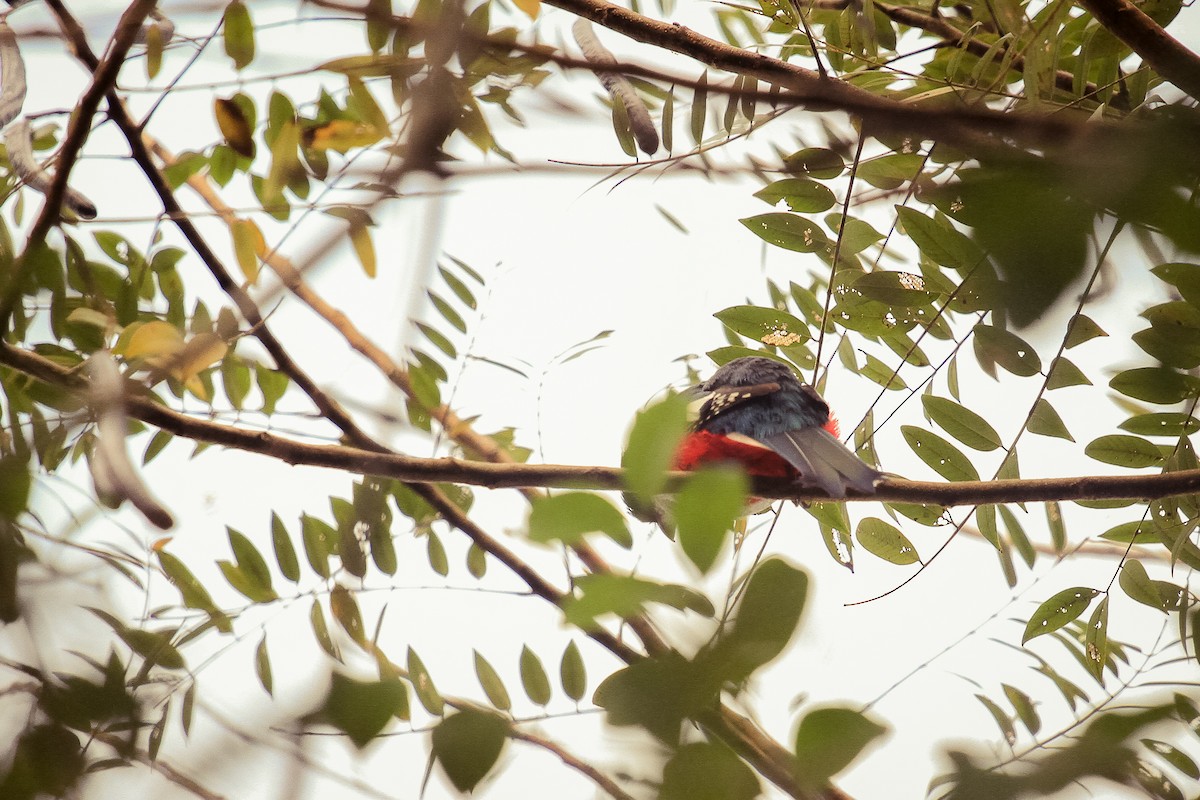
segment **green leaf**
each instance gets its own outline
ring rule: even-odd
[[[572,639],[565,649],[560,662],[560,679],[564,692],[569,698],[578,703],[585,697],[587,686],[587,679],[586,668],[577,644]]]
[[[867,353],[860,374],[888,390],[895,391],[906,389],[907,385],[894,369],[885,364],[873,355]]]
[[[907,565],[920,561],[916,549],[900,530],[883,520],[869,517],[860,521],[854,535],[864,549],[880,558],[897,565]]]
[[[677,526],[678,540],[685,554],[702,573],[707,573],[714,563],[735,520],[744,515],[749,482],[742,470],[734,468],[710,468],[700,470],[691,476],[679,493],[672,513]]]
[[[533,501],[528,522],[529,538],[533,541],[541,543],[559,541],[568,546],[575,546],[583,542],[585,534],[596,532],[604,533],[615,542],[628,549],[632,544],[632,537],[622,513],[609,501],[600,495],[583,492],[570,492],[561,494],[537,498]]]
[[[979,473],[967,457],[952,444],[936,434],[914,426],[901,426],[902,434],[908,444],[920,459],[940,475],[950,481],[980,481]]]
[[[273,678],[267,646],[267,641],[265,632],[256,649],[255,658],[255,671],[261,685],[268,695],[273,696]]]
[[[1060,505],[1057,501],[1050,501],[1045,503],[1045,510],[1052,544],[1056,553],[1061,554],[1065,551],[1067,538]]]
[[[864,273],[855,278],[848,284],[865,298],[894,307],[905,308],[928,306],[939,296],[939,292],[927,290],[923,277],[908,272],[889,270],[878,270],[870,273]]]
[[[1076,619],[1087,609],[1093,598],[1101,593],[1097,590],[1085,587],[1073,587],[1059,592],[1042,603],[1031,616],[1026,626],[1022,639],[1023,644],[1035,637],[1056,631]]]
[[[1137,559],[1127,558],[1122,564],[1119,577],[1119,584],[1128,597],[1138,602],[1164,612],[1168,610],[1167,605],[1156,584],[1149,576],[1144,566]]]
[[[1200,390],[1200,379],[1165,368],[1148,367],[1122,371],[1112,378],[1109,383],[1110,388],[1125,396],[1151,403],[1166,405],[1174,404],[1193,396]]]
[[[979,324],[974,328],[973,344],[976,355],[983,369],[995,378],[993,363],[1018,376],[1026,377],[1038,374],[1041,370],[1041,362],[1037,353],[1025,340],[1009,331],[986,324]]]
[[[273,588],[270,571],[264,559],[251,542],[243,535],[231,527],[227,527],[228,536],[237,564],[231,564],[225,561],[218,562],[221,569],[232,586],[252,601],[258,603],[269,602],[279,598]]]
[[[1163,264],[1155,267],[1150,271],[1165,282],[1174,286],[1185,300],[1194,306],[1200,306],[1200,265],[1192,263],[1176,263]]]
[[[760,781],[754,772],[726,746],[709,742],[694,742],[680,747],[664,767],[658,800],[751,800],[761,794]]]
[[[972,270],[986,257],[980,247],[967,236],[955,228],[948,220],[932,218],[906,206],[896,206],[897,215],[905,231],[924,255],[937,264],[959,270]]]
[[[1200,420],[1181,412],[1161,412],[1140,414],[1129,418],[1117,427],[1132,434],[1144,436],[1167,436],[1173,438],[1184,436],[1189,436],[1200,430]]]
[[[837,232],[841,225],[841,244],[840,251],[843,256],[853,255],[863,251],[886,237],[864,220],[848,217],[843,226],[841,220],[842,214],[833,213],[825,216],[825,223],[830,230]]]
[[[1030,433],[1075,441],[1056,410],[1045,398],[1041,397],[1037,401],[1027,427]]]
[[[1017,717],[1026,728],[1032,736],[1036,736],[1041,726],[1041,722],[1033,703],[1028,695],[1020,690],[1008,684],[1002,684],[1003,691],[1016,712]]]
[[[682,586],[658,583],[630,576],[595,574],[581,576],[575,579],[575,586],[581,596],[567,596],[559,602],[567,622],[586,630],[596,627],[596,617],[610,613],[626,619],[639,614],[647,603],[658,603],[681,610],[688,609],[705,616],[711,616],[714,612],[712,604],[704,595]]]
[[[707,88],[708,78],[707,71],[704,71],[697,82],[693,97],[690,115],[690,131],[693,142],[700,145],[704,138],[704,132],[707,110]]]
[[[226,8],[224,18],[224,36],[225,52],[233,61],[236,69],[241,70],[253,61],[255,53],[254,25],[247,7],[241,0],[233,0]]]
[[[782,212],[774,212],[741,219],[740,222],[756,235],[768,243],[794,252],[811,253],[823,251],[830,246],[829,240],[818,224],[798,215]]]
[[[433,572],[443,577],[447,576],[449,571],[449,564],[448,557],[440,537],[432,531],[428,531],[425,535],[427,547],[427,557],[431,568]]]
[[[330,635],[325,618],[318,601],[314,600],[310,608],[310,625],[319,644],[330,657],[340,660],[340,654]]]
[[[1088,456],[1101,462],[1130,468],[1144,468],[1162,463],[1164,458],[1159,448],[1146,440],[1139,437],[1121,434],[1101,436],[1087,445],[1084,452]]]
[[[179,559],[170,553],[157,549],[155,553],[164,572],[169,580],[179,591],[186,607],[207,612],[221,631],[227,633],[232,632],[232,625],[227,616],[217,608],[207,589]]]
[[[1104,668],[1109,659],[1109,644],[1107,632],[1108,620],[1109,596],[1105,596],[1097,606],[1090,618],[1085,632],[1084,655],[1088,669],[1097,681],[1101,681]]]
[[[551,698],[551,688],[547,674],[538,656],[527,646],[523,646],[520,656],[519,665],[522,684],[527,695],[531,701],[540,706],[545,706]]]
[[[1108,334],[1088,316],[1083,314],[1077,314],[1072,320],[1065,342],[1066,349],[1070,349],[1094,338],[1107,336]]]
[[[998,433],[984,418],[952,400],[931,395],[922,395],[922,404],[927,415],[948,433],[964,445],[980,451],[991,451],[1003,445]]]
[[[1064,356],[1060,356],[1054,363],[1047,379],[1047,389],[1052,390],[1079,385],[1093,385],[1091,380],[1071,361]]]
[[[331,591],[329,600],[331,613],[335,619],[352,640],[361,645],[366,646],[366,635],[359,607],[352,593],[345,586],[337,585]]]
[[[976,699],[980,701],[989,712],[993,718],[1005,739],[1005,740],[1011,747],[1016,741],[1016,734],[1010,718],[996,703],[989,698],[981,694],[975,694]]]
[[[478,579],[482,578],[486,574],[487,568],[487,553],[475,543],[473,541],[467,552],[467,564],[468,572],[474,577]]]
[[[790,178],[773,182],[753,195],[773,206],[777,205],[781,200],[785,201],[789,209],[794,212],[811,213],[824,211],[834,206],[837,201],[832,191],[821,183],[805,178]]]
[[[859,179],[881,189],[894,189],[915,178],[919,173],[925,162],[925,157],[918,153],[902,153],[898,152],[869,159],[859,163],[856,172]]]
[[[1169,743],[1147,738],[1142,738],[1141,742],[1145,747],[1163,759],[1173,767],[1194,780],[1200,779],[1200,768],[1193,759]]]
[[[330,689],[320,712],[321,717],[331,725],[346,734],[357,748],[362,749],[377,735],[381,732],[406,699],[403,684],[397,679],[364,682],[355,680],[339,673],[334,673]]]
[[[688,399],[681,395],[675,395],[642,411],[635,420],[622,456],[621,465],[625,472],[624,476],[626,488],[641,502],[649,506],[666,484],[666,472],[673,466],[677,448],[688,428],[687,411]]]
[[[511,709],[511,699],[499,675],[485,658],[478,651],[474,651],[474,664],[477,678],[486,695],[493,706],[502,711],[507,711]]]
[[[417,653],[410,647],[407,652],[408,677],[421,704],[429,713],[439,717],[443,713],[445,702],[436,688],[428,671]]]
[[[28,468],[27,461],[14,455],[0,457],[0,516],[13,520],[26,509],[28,498],[32,483],[32,478]]]
[[[738,334],[772,346],[788,346],[802,344],[810,338],[807,324],[787,312],[765,307],[744,305],[729,307],[713,315],[731,330]]]
[[[771,558],[762,562],[752,573],[736,612],[736,620],[730,633],[718,641],[711,654],[712,661],[719,665],[718,670],[727,681],[742,682],[756,670],[776,658],[784,649],[796,631],[807,598],[808,575],[779,558]]]
[[[510,724],[498,715],[484,711],[472,709],[464,709],[445,718],[432,732],[432,755],[441,766],[451,783],[461,792],[471,792],[496,764],[505,745]]]
[[[822,148],[805,148],[784,157],[783,166],[786,171],[793,174],[802,173],[818,180],[828,180],[838,177],[846,169],[843,157],[833,150]]]
[[[316,518],[306,514],[301,517],[302,538],[307,559],[314,571],[323,578],[328,578],[331,574],[328,562],[329,555],[336,549],[338,538],[338,532],[326,523]]]
[[[601,683],[594,693],[594,703],[605,709],[608,724],[616,726],[640,725],[667,744],[674,745],[678,742],[682,719],[713,707],[720,690],[720,676],[713,676],[701,665],[693,664],[674,650],[659,656],[640,660],[612,674]]]
[[[272,541],[277,563],[285,579],[298,583],[300,575],[299,565],[296,552],[286,529],[282,521],[275,512],[272,512],[271,519]]]
[[[859,711],[848,708],[830,707],[810,711],[801,719],[795,741],[795,752],[798,768],[806,783],[819,788],[857,759],[870,743],[887,732],[887,728],[875,722]]]

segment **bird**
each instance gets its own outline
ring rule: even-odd
[[[710,379],[689,391],[695,396],[690,404],[696,417],[676,452],[675,468],[690,471],[705,465],[729,462],[739,463],[749,476],[790,478],[804,488],[819,488],[834,499],[844,498],[851,489],[860,494],[871,495],[884,474],[863,461],[838,440],[838,426],[829,406],[813,387],[802,382],[787,365],[767,357],[737,357],[719,368]]]

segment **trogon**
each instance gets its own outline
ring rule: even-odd
[[[861,494],[872,494],[883,474],[857,457],[839,441],[837,423],[828,405],[813,388],[801,382],[787,365],[765,357],[744,357],[733,360],[718,369],[709,380],[690,391],[696,396],[691,405],[696,411],[696,420],[677,451],[675,467],[684,470],[722,462],[738,462],[750,476],[793,478],[800,486],[823,489],[832,498],[844,498],[850,488]]]

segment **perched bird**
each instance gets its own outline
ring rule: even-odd
[[[845,497],[848,489],[871,495],[883,474],[861,460],[837,439],[837,422],[831,415],[829,406],[812,387],[801,382],[787,365],[764,357],[743,357],[725,364],[706,382],[693,389],[698,417],[676,453],[676,468],[686,470],[713,463],[737,462],[752,476],[793,478],[802,486],[822,489],[833,498]]]

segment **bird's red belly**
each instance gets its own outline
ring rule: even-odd
[[[739,463],[749,475],[764,477],[796,477],[797,471],[776,453],[768,448],[749,444],[705,431],[699,431],[690,434],[685,438],[676,454],[675,467],[681,470],[691,470],[703,465],[727,462]]]

